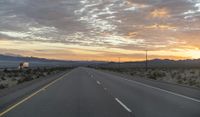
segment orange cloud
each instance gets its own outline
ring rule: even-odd
[[[148,26],[147,26],[144,28],[151,29],[155,29],[168,30],[174,30],[178,29],[174,26],[161,24],[156,24]]]
[[[165,18],[170,17],[170,11],[169,10],[165,8],[160,8],[162,9],[157,9],[153,10],[150,14],[153,18]]]
[[[130,32],[129,31],[128,36],[135,36],[139,33],[137,32]]]
[[[128,38],[133,38],[137,36],[138,34],[138,32],[127,32],[129,33],[125,36],[123,37]]]

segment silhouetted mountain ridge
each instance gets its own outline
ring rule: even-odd
[[[64,63],[68,64],[75,63],[78,65],[82,64],[86,65],[90,65],[92,64],[96,66],[97,65],[103,67],[119,67],[119,63],[115,62],[107,62],[89,61],[74,61],[56,60],[43,58],[31,57],[27,57],[11,55],[6,55],[0,54],[0,61],[14,61],[19,62],[23,61],[30,62],[55,62]],[[179,67],[183,68],[192,67],[199,67],[200,69],[200,59],[195,59],[179,60],[161,59],[153,59],[148,61],[148,67],[167,67]],[[124,62],[120,63],[120,67],[124,68],[139,67],[145,67],[145,61],[142,61],[138,62]]]
[[[98,65],[103,63],[105,62],[97,61],[80,61],[66,60],[62,60],[48,59],[44,58],[30,57],[24,57],[20,55],[6,55],[0,54],[0,68],[1,68],[9,66],[9,67],[16,66],[21,62],[30,62],[32,66],[38,65],[37,66],[43,65],[44,66],[50,65],[53,66],[81,66],[94,65]]]
[[[194,59],[178,60],[162,59],[154,59],[152,60],[148,60],[148,67],[152,68],[157,67],[163,68],[167,67],[172,68],[187,68],[196,67],[194,68],[199,67],[200,69],[200,59]],[[111,62],[103,66],[102,64],[102,68],[103,67],[119,67],[124,68],[145,67],[145,65],[146,61],[140,61],[138,62],[124,62],[120,63],[120,64],[115,62]]]
[[[29,61],[34,62],[67,62],[63,60],[55,60],[42,58],[32,57],[25,57],[21,56],[7,55],[0,54],[0,61],[24,61],[31,62]]]

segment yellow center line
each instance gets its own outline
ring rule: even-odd
[[[44,91],[44,90],[58,81],[62,79],[67,75],[68,75],[68,73],[55,80],[46,85],[37,91],[33,93],[27,97],[13,105],[4,111],[0,113],[0,117],[4,115],[18,106],[31,98],[42,91]]]

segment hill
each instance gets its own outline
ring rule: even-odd
[[[148,63],[148,67],[151,68],[200,68],[200,59],[196,59],[190,60],[191,59],[185,60],[176,60],[162,59],[164,60],[160,59],[155,59],[153,60],[149,60]],[[118,67],[125,68],[143,68],[145,67],[145,63],[147,62],[144,61],[140,61],[142,62],[124,62],[119,64],[119,63],[114,62],[106,63],[102,65],[98,66],[101,67],[109,67],[120,68]]]
[[[99,64],[103,62],[93,61],[73,61],[57,60],[47,59],[43,58],[31,57],[27,57],[12,55],[4,55],[0,54],[0,68],[13,68],[11,67],[16,68],[19,64],[21,62],[29,62],[31,67],[44,67],[61,66],[73,67],[82,66],[86,66],[90,65]]]

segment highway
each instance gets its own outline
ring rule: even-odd
[[[11,105],[6,109],[3,110],[0,114],[1,117],[200,117],[200,99],[188,95],[184,95],[176,92],[171,91],[137,81],[124,79],[123,77],[92,69],[86,68],[77,68],[61,77],[46,85],[17,102]]]

